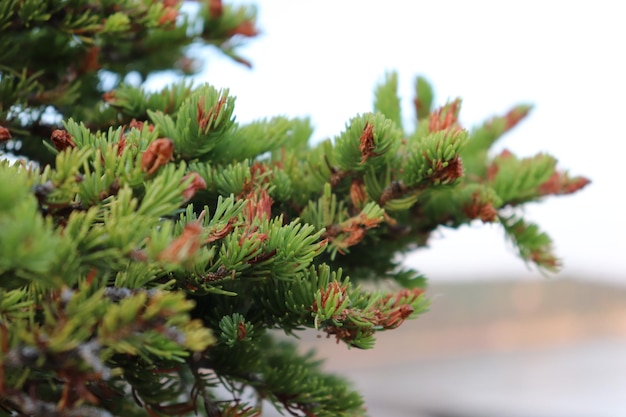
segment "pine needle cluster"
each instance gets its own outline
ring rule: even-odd
[[[378,332],[394,329],[429,309],[422,275],[399,264],[397,255],[426,245],[432,232],[441,227],[459,227],[474,221],[500,224],[525,261],[552,272],[560,266],[548,235],[522,217],[519,207],[552,195],[574,193],[589,182],[558,169],[552,156],[518,157],[507,151],[494,156],[489,151],[494,143],[528,114],[530,107],[522,104],[470,131],[459,124],[460,98],[435,107],[431,85],[421,76],[415,82],[416,130],[403,129],[396,73],[390,73],[376,89],[373,112],[354,116],[334,139],[312,144],[309,120],[274,117],[243,124],[236,121],[235,99],[228,90],[181,81],[152,93],[141,85],[154,72],[174,69],[184,76],[199,69],[189,47],[210,44],[242,64],[249,64],[235,50],[243,39],[257,35],[254,8],[225,6],[218,0],[203,1],[192,13],[182,13],[179,0],[5,0],[0,5],[0,151],[24,157],[0,161],[0,414],[26,416],[259,416],[263,400],[294,416],[348,416],[365,414],[362,399],[345,380],[325,372],[317,360],[274,335],[273,329],[291,335],[312,328],[351,348],[372,349]],[[396,284],[396,291],[365,290],[360,283],[384,280]]]

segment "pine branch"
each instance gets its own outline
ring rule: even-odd
[[[269,330],[279,329],[292,338],[302,329],[315,329],[350,347],[372,349],[378,332],[392,330],[428,310],[424,276],[402,266],[400,255],[428,244],[431,233],[441,227],[460,227],[475,221],[500,223],[523,259],[548,272],[560,267],[548,236],[512,210],[550,195],[570,194],[585,187],[590,181],[556,169],[556,160],[546,154],[521,159],[507,151],[490,158],[490,146],[529,113],[529,106],[520,106],[470,132],[459,124],[460,98],[436,108],[432,86],[422,77],[415,79],[417,126],[411,133],[402,127],[397,73],[388,73],[375,91],[374,112],[354,116],[336,138],[312,145],[309,119],[267,118],[244,124],[235,123],[235,98],[226,90],[182,81],[155,92],[142,88],[143,81],[154,72],[172,68],[185,75],[199,68],[184,48],[190,44],[213,45],[240,63],[250,64],[235,51],[240,42],[257,34],[254,8],[230,6],[216,0],[201,3],[196,14],[183,15],[178,0],[140,0],[47,2],[6,0],[0,4],[0,148],[28,156],[33,162],[0,163],[0,408],[10,414],[66,416],[153,416],[186,415],[259,416],[264,398],[291,416],[363,416],[363,401],[347,382],[322,370],[320,361],[298,351],[295,344],[276,341]],[[383,281],[396,291],[364,290],[361,281]]]

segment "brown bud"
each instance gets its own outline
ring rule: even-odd
[[[51,136],[51,140],[57,150],[62,151],[68,148],[73,148],[77,146],[73,141],[72,137],[67,131],[58,129],[52,132]]]
[[[429,123],[429,132],[435,132],[449,129],[460,130],[461,128],[458,122],[458,113],[461,103],[459,99],[456,100],[434,111],[430,116]]]
[[[2,142],[10,140],[12,137],[10,132],[9,129],[5,128],[4,126],[0,126],[0,142]]]
[[[103,101],[106,103],[113,103],[111,102],[115,101],[115,90],[110,90],[112,91],[105,92],[102,96]]]
[[[316,313],[320,308],[326,310],[330,302],[335,304],[332,306],[334,313],[338,313],[340,310],[347,296],[347,286],[343,285],[336,281],[331,281],[327,287],[320,290],[321,295],[320,300],[319,306],[318,304],[318,300],[315,300],[312,306],[312,311]]]
[[[158,22],[159,25],[171,25],[175,23],[178,16],[178,10],[172,7],[164,7],[164,12],[159,19]]]
[[[505,158],[509,158],[514,156],[512,152],[507,149],[503,149],[499,155],[498,156],[498,157],[503,159]]]
[[[209,243],[222,239],[232,232],[234,228],[233,224],[235,219],[234,218],[229,220],[229,221],[225,226],[220,229],[215,230],[211,232],[209,236],[206,240],[205,243]]]
[[[190,223],[185,226],[182,234],[177,238],[164,250],[159,254],[158,259],[166,262],[177,263],[184,262],[196,253],[200,248],[202,241],[201,237],[202,233],[202,227],[197,223]]]
[[[515,126],[523,119],[527,116],[531,109],[531,107],[527,106],[517,106],[508,112],[505,116],[505,130],[510,130]]]
[[[239,322],[237,326],[237,337],[239,340],[243,340],[245,339],[247,335],[247,331],[244,322]]]
[[[137,121],[134,117],[129,124],[128,126],[130,129],[135,128],[139,130],[142,130],[144,123],[143,121]]]
[[[496,221],[498,214],[497,210],[493,205],[493,201],[481,201],[480,193],[473,193],[471,200],[468,204],[464,205],[462,209],[466,216],[471,219],[479,219],[485,223],[492,222]]]
[[[227,100],[227,97],[221,97],[217,103],[212,106],[207,110],[204,107],[203,103],[199,102],[197,105],[197,120],[199,128],[204,132],[208,127],[210,128],[215,121],[219,119],[220,113]]]
[[[254,26],[254,22],[250,21],[243,21],[237,26],[229,31],[228,34],[230,36],[237,35],[241,35],[247,37],[253,37],[258,35],[258,29]]]
[[[223,12],[223,5],[221,0],[208,0],[209,17],[214,18],[218,18],[222,16]]]
[[[591,182],[590,180],[584,177],[578,177],[570,178],[567,173],[559,172],[555,172],[550,178],[539,187],[539,194],[543,196],[548,195],[560,195],[573,193],[583,188]]]
[[[94,45],[87,51],[83,58],[81,66],[78,73],[83,74],[88,73],[96,71],[101,67],[98,61],[100,52],[100,48]]]
[[[435,167],[435,171],[432,177],[434,181],[439,182],[443,184],[449,184],[453,182],[457,179],[463,177],[464,171],[461,159],[457,154],[454,158],[447,162],[447,165],[444,165],[441,161],[437,163]]]
[[[173,159],[174,144],[172,140],[167,138],[160,138],[150,143],[146,151],[142,154],[141,167],[143,171],[150,175],[154,174],[159,168],[167,164],[169,161]]]
[[[553,255],[547,251],[535,250],[530,253],[530,260],[536,264],[549,270],[558,270],[561,266],[561,261]]]
[[[121,156],[126,147],[127,143],[125,136],[122,136],[118,142],[117,145],[118,146],[117,151],[118,156]]]
[[[265,189],[262,189],[257,195],[253,191],[246,197],[247,201],[247,205],[244,209],[244,216],[250,224],[255,219],[271,219],[271,208],[273,201]]]
[[[394,329],[400,326],[414,311],[413,307],[409,305],[401,305],[393,310],[387,315],[383,319],[380,324],[383,328],[388,329]]]
[[[129,129],[136,128],[141,131],[144,127],[144,125],[148,127],[148,131],[153,133],[154,129],[154,125],[148,124],[150,123],[142,121],[138,121],[134,117],[129,124],[129,126],[128,124]]]
[[[183,192],[183,197],[185,201],[189,200],[195,195],[197,191],[206,189],[207,185],[204,179],[198,173],[194,172],[190,172],[183,177],[182,182],[186,182],[188,179],[192,178],[191,182]]]
[[[348,230],[348,234],[346,238],[343,243],[345,247],[349,247],[353,246],[357,244],[364,238],[366,234],[366,230],[359,227],[355,227]]]
[[[360,143],[359,147],[362,157],[360,163],[362,164],[369,158],[373,156],[379,156],[373,151],[376,147],[374,135],[374,126],[368,122],[366,122],[363,132],[360,138]]]
[[[350,189],[350,195],[352,202],[353,206],[357,208],[362,208],[363,204],[367,199],[367,195],[364,188],[364,184],[362,180],[354,178],[352,181]]]

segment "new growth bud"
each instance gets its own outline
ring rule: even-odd
[[[201,234],[202,236],[202,228],[200,224],[196,223],[188,223],[185,227],[182,234],[177,238],[164,250],[159,254],[158,259],[162,261],[173,263],[180,263],[186,261],[191,257],[199,250],[202,243]]]
[[[4,126],[0,126],[0,142],[2,142],[10,140],[12,137],[10,132],[9,129],[5,128]]]
[[[76,147],[72,137],[67,131],[58,129],[52,132],[51,136],[51,140],[57,150],[62,151],[68,148],[72,148]]]
[[[186,182],[187,180],[191,178],[191,182],[183,192],[183,197],[185,202],[190,200],[196,193],[197,191],[206,189],[207,185],[204,179],[198,173],[194,172],[190,172],[183,177],[182,182]]]
[[[151,142],[146,151],[142,154],[141,165],[142,171],[146,172],[149,175],[153,175],[161,167],[167,164],[171,160],[173,159],[174,145],[172,140],[166,138],[162,138]]]

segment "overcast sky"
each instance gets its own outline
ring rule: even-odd
[[[626,231],[623,168],[625,132],[626,60],[623,55],[626,33],[620,1],[523,2],[479,1],[329,1],[257,0],[262,35],[240,51],[255,64],[251,71],[213,53],[208,55],[206,69],[199,78],[218,87],[228,87],[237,98],[235,114],[240,122],[273,115],[308,116],[314,121],[316,139],[336,136],[352,116],[372,109],[373,89],[388,70],[398,70],[406,120],[411,120],[412,83],[417,74],[425,75],[435,86],[438,105],[458,96],[462,98],[461,123],[468,128],[493,115],[502,113],[518,102],[532,103],[536,106],[528,119],[500,141],[496,150],[507,148],[523,157],[542,151],[558,157],[561,167],[590,178],[594,183],[577,195],[550,199],[526,208],[527,219],[536,221],[554,238],[557,250],[565,262],[564,274],[595,280],[626,281],[626,245],[623,236]],[[498,226],[475,225],[458,230],[443,230],[433,236],[431,247],[408,256],[406,262],[427,274],[433,281],[455,279],[536,276],[517,257]]]

